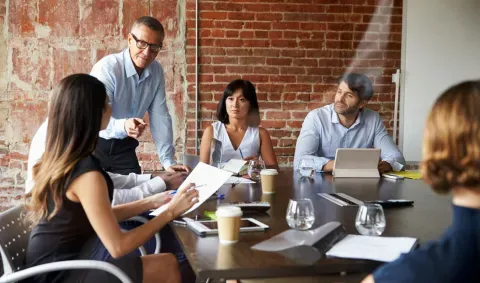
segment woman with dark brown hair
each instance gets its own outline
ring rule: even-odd
[[[197,201],[198,194],[191,185],[179,189],[171,201],[166,192],[164,203],[170,201],[167,210],[144,225],[127,232],[121,232],[118,222],[139,214],[147,210],[141,201],[112,207],[113,185],[110,178],[100,165],[99,161],[92,154],[98,138],[98,132],[106,127],[111,115],[111,110],[103,83],[91,76],[84,74],[76,74],[64,78],[54,92],[49,110],[47,136],[45,152],[33,170],[35,184],[32,190],[26,207],[28,211],[26,220],[31,222],[33,228],[30,237],[26,258],[27,266],[72,259],[89,259],[96,249],[95,245],[97,236],[114,259],[108,261],[121,269],[135,282],[180,282],[180,275],[175,257],[170,254],[161,254],[138,257],[126,256],[145,242],[170,221],[187,210]],[[117,282],[117,279],[103,271],[79,271],[53,272],[29,278],[31,282]]]
[[[438,98],[429,114],[426,124],[423,145],[423,161],[421,165],[421,171],[425,182],[431,185],[434,191],[441,194],[452,193],[453,197],[453,223],[439,241],[429,243],[419,249],[408,254],[403,255],[395,261],[381,267],[362,282],[373,282],[480,282],[480,81],[467,81],[454,86],[447,90]]]

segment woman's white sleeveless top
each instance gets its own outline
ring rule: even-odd
[[[222,122],[218,121],[212,124],[212,126],[214,131],[213,138],[221,142],[222,146],[221,156],[221,163],[227,162],[231,159],[240,159],[248,157],[253,156],[259,156],[260,146],[259,127],[248,127],[248,128],[237,150],[235,150],[228,135],[225,125]]]

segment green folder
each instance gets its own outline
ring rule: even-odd
[[[398,176],[401,176],[408,179],[421,179],[422,177],[420,172],[418,171],[400,171],[396,172],[390,172],[390,174]]]

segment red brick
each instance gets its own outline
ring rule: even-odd
[[[243,4],[232,3],[224,2],[219,2],[214,4],[215,6],[214,10],[215,9],[217,11],[242,11],[243,7]],[[213,10],[210,8],[199,9],[202,10]],[[203,3],[206,4],[212,4],[213,6],[213,3]]]
[[[242,40],[238,39],[216,39],[215,41],[215,45],[225,47],[241,47],[242,45]]]
[[[242,76],[243,79],[248,80],[255,84],[259,82],[268,82],[269,80],[269,76],[265,75],[253,75],[249,74],[251,75],[246,75]]]
[[[304,119],[308,113],[307,111],[293,111],[292,114],[293,119],[299,119],[304,120]]]
[[[295,139],[281,139],[279,143],[279,146],[284,147],[288,147],[296,145],[296,141],[298,140]]]
[[[266,64],[269,65],[274,65],[287,66],[291,64],[292,63],[292,59],[282,58],[267,58],[266,60]]]
[[[307,30],[322,31],[327,29],[327,24],[323,23],[313,22],[309,22],[311,23],[301,23],[300,26],[300,30]]]
[[[294,128],[301,128],[303,123],[303,121],[288,121],[287,124],[289,127]]]
[[[286,126],[286,122],[284,121],[279,121],[265,120],[261,122],[261,126],[265,128],[275,128],[280,129],[285,127]]]
[[[293,155],[295,152],[295,148],[274,148],[274,151],[277,156],[280,155],[280,156],[285,155]]]
[[[202,34],[202,32],[207,31],[209,31],[211,35],[211,37],[218,38],[224,38],[226,34],[227,33],[223,30],[215,29],[211,30],[204,30],[200,31],[200,36],[203,37],[210,36],[207,34]],[[237,35],[238,37],[238,33],[237,31]]]
[[[215,21],[213,24],[214,27],[217,28],[236,29],[241,29],[243,28],[243,24],[242,22],[228,21]],[[205,23],[202,19],[202,27]]]
[[[307,105],[305,104],[307,103],[301,103],[295,102],[297,103],[287,103],[283,104],[283,110],[305,110]]]
[[[303,40],[298,43],[299,47],[309,49],[322,49],[324,46],[324,42],[323,40],[319,41],[320,40],[315,41],[309,40]]]
[[[273,83],[295,83],[297,80],[295,76],[282,75],[280,76],[270,76],[270,81]]]
[[[280,94],[275,93],[272,93],[268,94],[268,101],[281,101],[281,99],[282,95]],[[281,109],[281,104],[280,106],[276,108],[279,109]]]
[[[318,22],[335,22],[336,20],[336,16],[339,14],[312,14],[311,17],[311,21]]]
[[[310,39],[311,37],[314,33],[312,32],[293,31],[283,31],[283,35],[285,39]]]
[[[288,66],[290,67],[281,67],[280,69],[280,73],[284,75],[293,74],[299,74],[303,75],[306,72],[304,67],[294,67]]]
[[[289,84],[285,86],[285,92],[311,92],[312,90],[312,86],[309,84]]]
[[[199,16],[200,19],[208,19],[219,20],[223,20],[227,19],[227,12],[206,11],[205,11],[200,11]]]
[[[80,36],[89,37],[94,37],[115,36],[119,34],[120,30],[118,21],[119,1],[97,0],[87,1],[82,2],[83,16],[80,20]],[[136,5],[142,6],[141,2]],[[127,7],[130,8],[127,3]]]
[[[352,6],[346,5],[329,5],[328,7],[327,5],[326,13],[352,13]]]
[[[225,50],[227,56],[251,56],[252,54],[252,49],[242,48],[229,48]]]
[[[271,46],[273,47],[290,48],[295,48],[298,46],[296,41],[294,40],[271,40]]]
[[[78,36],[79,30],[79,9],[78,0],[39,0],[38,5],[38,23],[42,25],[47,26],[51,29],[50,35],[61,36]]]
[[[242,13],[234,12],[229,12],[228,15],[228,19],[231,20],[236,20],[243,21],[254,20],[255,18],[255,13],[251,13],[241,12]]]
[[[298,11],[304,13],[323,13],[326,11],[325,4],[327,3],[323,3],[319,5],[311,5],[312,4],[306,5],[298,5]],[[315,4],[315,1],[313,1],[314,3]]]
[[[239,32],[234,30],[228,30],[230,31],[226,31],[226,37],[229,38],[238,38],[239,36]]]
[[[306,50],[289,50],[283,49],[285,50],[281,50],[280,55],[283,57],[305,57],[306,52],[304,51]]]
[[[244,38],[254,38],[255,36],[253,31],[241,31],[240,33],[240,37],[243,39]]]
[[[285,13],[283,19],[286,21],[310,21],[310,14],[306,13]]]
[[[215,75],[215,82],[220,82],[229,83],[234,80],[239,78],[239,75]],[[224,90],[222,89],[226,86],[224,85],[223,84],[221,89]]]
[[[199,54],[200,56],[213,55],[219,55],[223,56],[226,55],[226,51],[224,48],[210,47],[203,47],[199,49]]]
[[[279,68],[277,67],[259,66],[255,66],[254,69],[254,73],[261,74],[279,74]]]
[[[260,101],[259,103],[260,109],[264,111],[267,110],[271,109],[276,110],[281,110],[282,106],[282,104],[278,102],[272,102],[264,101]]]
[[[271,9],[272,12],[297,12],[298,10],[298,5],[292,4],[274,4],[276,5],[272,5],[270,9]]]
[[[272,21],[270,22],[277,21],[282,21],[283,19],[283,14],[279,13],[257,13],[256,16],[256,20],[259,21]]]
[[[283,92],[284,86],[283,84],[259,84],[256,86],[258,91],[262,90],[260,91],[271,92]]]
[[[270,4],[256,4],[258,3],[253,4],[249,4],[245,3],[243,6],[244,10],[250,12],[269,12],[270,10]]]
[[[253,55],[256,56],[274,57],[279,57],[280,51],[281,50],[273,49],[261,49],[255,48],[253,51]]]
[[[290,112],[286,111],[270,111],[266,112],[266,118],[269,119],[290,119],[291,117]]]
[[[245,24],[245,28],[249,29],[258,30],[268,30],[272,29],[272,23],[268,22],[246,22]]]
[[[253,73],[253,66],[227,66],[227,73],[233,73],[241,75],[244,74]]]
[[[353,45],[351,41],[326,41],[326,48],[333,49],[352,49],[353,47]]]
[[[296,66],[313,67],[317,67],[318,65],[318,60],[316,59],[301,59],[297,58],[293,60],[293,65]]]
[[[298,30],[300,26],[301,25],[297,22],[274,22],[272,25],[273,29],[280,30]]]
[[[245,39],[247,40],[243,40],[243,46],[246,47],[269,47],[270,45],[270,41],[268,40],[251,40]]]

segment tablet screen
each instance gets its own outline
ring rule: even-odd
[[[217,221],[199,221],[201,224],[212,230],[217,230],[218,228]],[[240,228],[253,227],[261,227],[256,224],[250,221],[245,219],[241,219],[240,224]]]

